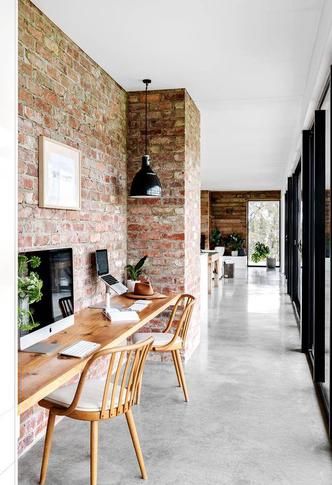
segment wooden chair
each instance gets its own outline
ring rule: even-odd
[[[93,355],[85,365],[78,383],[60,388],[38,403],[49,410],[49,415],[43,455],[40,479],[40,484],[45,485],[47,471],[56,416],[65,416],[77,420],[90,421],[90,485],[97,485],[97,479],[98,421],[103,420],[109,420],[124,413],[126,418],[136,455],[143,479],[147,479],[147,474],[131,407],[135,404],[139,383],[141,382],[146,358],[153,342],[152,337],[148,339],[134,345],[102,350]],[[103,379],[86,379],[89,370],[96,360],[109,355],[109,362],[107,374]]]
[[[60,299],[59,300],[59,305],[63,318],[65,318],[73,314],[74,312],[73,305],[73,301],[71,296],[69,297],[64,297]]]
[[[133,335],[133,342],[137,343],[149,337],[153,337],[153,342],[151,350],[155,352],[171,352],[179,385],[182,388],[186,402],[188,402],[189,398],[180,352],[180,350],[185,348],[185,343],[191,319],[195,298],[189,294],[184,294],[179,297],[177,302],[174,306],[168,323],[165,329],[160,333],[156,332],[144,333],[137,333]],[[136,403],[140,402],[141,383],[140,381]],[[174,333],[170,332],[175,323],[176,328]]]

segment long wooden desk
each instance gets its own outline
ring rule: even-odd
[[[68,381],[81,371],[88,359],[66,358],[60,357],[57,352],[50,355],[23,352],[19,352],[18,361],[18,408],[19,414],[24,412],[59,387]],[[178,294],[173,294],[164,299],[152,300],[151,304],[139,314],[141,321],[133,323],[112,323],[103,315],[102,310],[94,309],[85,309],[75,314],[75,324],[49,338],[47,342],[63,344],[63,348],[80,340],[87,340],[102,344],[100,349],[117,346],[170,306],[175,304],[179,296]],[[125,306],[130,306],[134,301],[123,296],[118,296],[113,299],[113,303],[119,303]]]

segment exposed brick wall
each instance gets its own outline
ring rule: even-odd
[[[99,247],[107,247],[111,255],[111,271],[121,278],[126,260],[127,231],[126,210],[127,200],[126,183],[126,93],[92,60],[28,0],[20,0],[19,5],[19,120],[18,149],[19,171],[18,183],[19,187],[19,251],[35,248],[73,247],[74,258],[75,310],[87,306],[90,302],[99,300],[105,290],[102,284],[98,285],[94,271],[91,266],[91,254]],[[82,211],[73,211],[44,209],[38,207],[38,137],[40,133],[80,149],[82,154]],[[21,417],[22,430],[19,448],[22,452],[43,431],[45,424],[45,412],[34,408]]]
[[[163,194],[161,199],[147,201],[138,199],[128,200],[128,261],[135,262],[144,254],[148,254],[147,272],[155,289],[162,292],[171,291],[185,291],[187,287],[186,274],[194,279],[194,291],[199,277],[199,260],[193,264],[192,259],[199,255],[199,224],[200,218],[199,189],[199,173],[199,112],[184,89],[171,90],[150,91],[148,95],[148,111],[149,153],[152,158],[152,166],[160,178],[163,188]],[[144,153],[144,104],[145,96],[144,92],[129,92],[128,97],[128,186],[141,165],[141,158]],[[160,330],[165,323],[165,316],[150,323],[150,329]]]
[[[190,96],[185,91],[185,292],[194,295],[197,299],[193,313],[186,344],[185,359],[189,359],[199,344],[200,340],[200,313],[199,309],[200,305],[199,297],[200,289],[200,113]]]
[[[246,241],[247,235],[247,202],[250,200],[280,200],[280,191],[214,191],[210,193],[210,215],[211,219],[210,228],[210,233],[213,228],[216,227],[220,230],[223,236],[227,236],[233,232],[239,233]],[[245,248],[247,243],[245,242]]]
[[[107,247],[112,255],[110,262],[115,275],[122,276],[126,258],[126,94],[108,75],[45,16],[27,0],[20,0],[19,8],[19,173],[19,250],[26,250],[37,247],[70,246],[74,249],[75,309],[80,309],[99,297],[104,290],[103,285],[96,287],[96,279],[91,267],[90,254],[98,247]],[[80,149],[82,156],[82,211],[73,211],[44,209],[38,207],[38,136],[42,134]]]
[[[185,186],[184,174],[185,152],[185,90],[150,91],[148,95],[148,126],[149,138],[148,151],[152,159],[152,166],[160,178],[163,188],[163,195],[161,199],[150,200],[142,199],[128,199],[128,262],[135,262],[146,253],[149,257],[146,268],[149,276],[155,288],[159,291],[184,291],[184,260],[185,256],[184,245],[184,208]],[[128,92],[128,187],[141,165],[141,158],[144,153],[144,131],[145,127],[144,108],[145,92]]]
[[[206,190],[202,190],[201,193],[201,234],[205,236],[205,249],[209,249],[210,244],[209,243],[211,230],[210,227],[210,192]]]

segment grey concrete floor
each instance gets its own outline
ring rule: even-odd
[[[236,485],[305,484],[331,485],[332,481],[331,453],[305,358],[299,351],[299,336],[289,299],[286,295],[279,272],[253,268],[236,275],[236,279],[223,281],[221,288],[213,290],[209,304],[209,322],[207,327],[202,329],[202,344],[185,368],[191,400],[186,405],[176,384],[174,369],[170,366],[153,362],[147,364],[141,405],[133,409],[149,476],[149,484],[174,485],[232,484]],[[87,424],[66,419],[59,424],[55,432],[47,483],[52,485],[89,484],[89,430]],[[99,468],[98,485],[128,485],[142,483],[124,417],[100,425]],[[19,460],[19,485],[37,484],[42,453],[43,442],[39,442]]]

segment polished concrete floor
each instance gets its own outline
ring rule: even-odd
[[[202,485],[209,484],[232,485],[309,484],[330,485],[332,481],[332,468],[331,453],[305,358],[299,351],[299,337],[290,302],[285,293],[279,272],[254,268],[237,275],[235,279],[223,281],[221,289],[213,289],[209,304],[209,324],[203,331],[203,343],[186,367],[187,380],[191,399],[189,404],[184,403],[172,367],[151,362],[147,365],[141,405],[135,408],[134,412],[149,475],[149,483],[159,485]],[[89,483],[88,424],[67,420],[61,422],[56,429],[47,482],[51,485],[85,485]],[[128,485],[142,483],[124,417],[100,425],[99,468],[98,485]],[[19,485],[37,484],[42,451],[41,441],[19,460]]]

